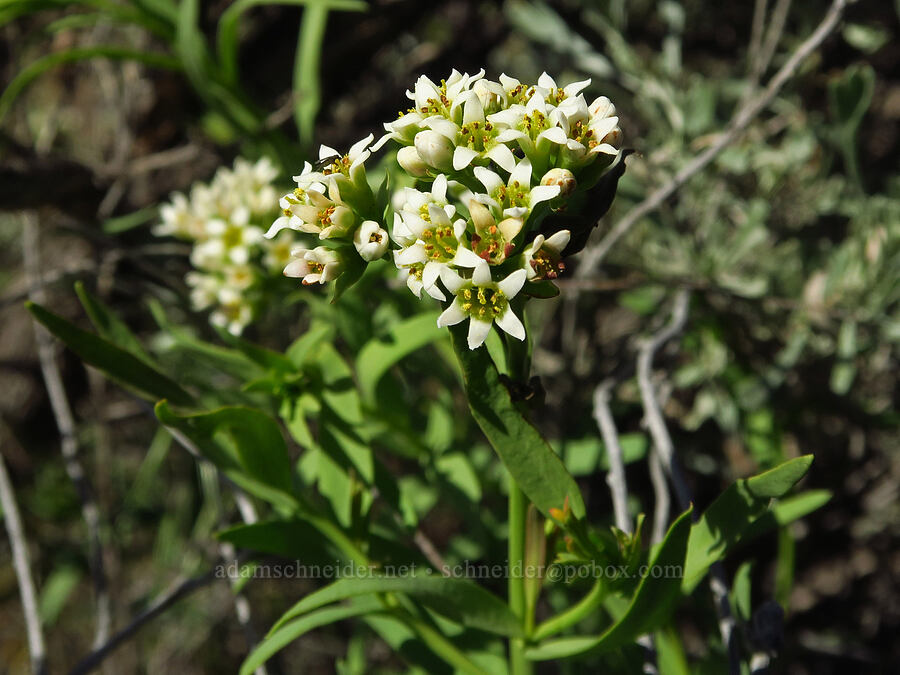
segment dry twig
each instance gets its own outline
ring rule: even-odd
[[[765,89],[737,110],[725,130],[714,143],[688,163],[667,183],[657,189],[625,215],[597,244],[584,250],[577,272],[578,277],[587,277],[594,273],[613,245],[643,218],[657,209],[683,185],[694,176],[708,166],[722,151],[737,140],[750,124],[774,99],[789,80],[794,76],[801,65],[839,25],[843,12],[850,0],[833,0],[832,4],[816,30],[804,41],[771,79]]]
[[[111,622],[110,600],[107,587],[100,530],[100,515],[89,480],[79,457],[74,417],[67,398],[63,382],[56,359],[55,343],[49,333],[36,320],[34,324],[41,370],[61,439],[61,450],[66,471],[80,498],[82,515],[88,530],[89,561],[94,589],[96,608],[94,647],[106,642]],[[29,287],[29,298],[34,302],[45,303],[39,248],[39,233],[37,220],[34,214],[26,213],[24,217],[23,240],[24,265]]]
[[[676,294],[670,322],[658,332],[642,342],[637,361],[637,375],[645,416],[645,421],[653,441],[653,452],[658,454],[660,463],[667,473],[674,488],[679,507],[683,511],[690,507],[692,498],[690,490],[674,451],[674,446],[666,425],[658,396],[652,381],[652,367],[655,354],[672,338],[683,330],[687,320],[690,295],[688,290],[682,289]],[[736,675],[740,674],[740,655],[735,632],[736,624],[729,603],[727,578],[722,563],[714,563],[710,569],[710,588],[713,594],[719,621],[720,634],[729,654],[729,674]],[[693,518],[697,520],[698,516],[694,511]]]
[[[45,675],[47,671],[46,664],[46,649],[38,611],[37,596],[31,572],[26,540],[11,481],[1,452],[0,455],[0,504],[11,547],[13,566],[16,574],[24,615],[33,675]]]

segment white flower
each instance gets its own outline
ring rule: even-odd
[[[421,263],[404,264],[397,259],[401,251],[394,250],[393,255],[395,264],[399,271],[399,275],[405,282],[411,292],[420,299],[422,290],[425,290],[428,295],[437,300],[442,301],[446,299],[444,294],[440,289],[437,284],[433,284],[426,289],[422,280],[425,265]]]
[[[518,162],[511,173],[508,181],[504,181],[498,174],[484,167],[474,167],[475,177],[485,186],[487,193],[491,198],[491,205],[502,210],[504,216],[514,218],[525,218],[530,211],[539,203],[553,199],[561,193],[558,185],[539,185],[531,188],[532,170],[531,162],[526,157]]]
[[[452,223],[446,211],[438,205],[432,203],[427,206],[427,219],[411,213],[406,213],[403,222],[415,241],[395,254],[395,263],[399,267],[423,265],[421,280],[426,290],[431,288],[440,276],[442,269],[449,265],[468,268],[477,266],[483,261],[472,251],[465,247],[461,240],[462,236],[466,229],[466,220],[458,219]]]
[[[590,79],[569,84],[563,88],[558,88],[553,78],[545,72],[538,78],[538,88],[546,92],[544,95],[551,104],[558,105],[568,99],[577,95],[591,83]]]
[[[315,185],[304,191],[301,187],[282,198],[281,203],[284,215],[274,222],[265,236],[271,238],[284,229],[289,228],[318,235],[320,239],[326,239],[345,236],[352,230],[357,221],[356,217],[349,207],[341,201],[340,193],[336,183],[332,183],[328,188],[329,196],[325,196],[323,192],[313,189]]]
[[[475,230],[471,238],[473,252],[481,259],[489,264],[496,265],[505,261],[512,253],[514,246],[513,241],[524,225],[523,219],[518,217],[507,217],[498,223],[489,209],[477,200],[471,199],[468,205],[470,214]]]
[[[534,166],[544,171],[549,164],[551,151],[554,145],[565,145],[567,138],[565,131],[555,123],[553,113],[555,109],[548,105],[540,91],[534,91],[525,105],[515,104],[506,109],[488,116],[487,120],[502,130],[497,134],[496,141],[503,143],[516,142]]]
[[[506,171],[512,171],[515,165],[515,158],[510,149],[499,140],[498,135],[500,130],[486,118],[481,100],[475,92],[468,92],[464,98],[462,125],[440,116],[433,116],[425,119],[423,124],[447,139],[452,150],[452,168],[459,172],[474,162],[485,164],[490,159]]]
[[[280,273],[291,259],[291,251],[295,244],[295,237],[289,232],[283,232],[272,238],[268,238],[264,243],[265,256],[263,262],[267,269],[271,271],[276,271]]]
[[[519,293],[526,279],[525,269],[516,270],[498,283],[492,280],[490,268],[485,262],[474,269],[471,280],[465,280],[448,268],[442,273],[441,278],[448,291],[455,296],[452,302],[438,318],[437,323],[439,327],[455,325],[468,318],[470,320],[467,341],[470,349],[475,349],[482,345],[488,334],[493,323],[516,339],[525,340],[525,327],[511,309],[509,301]]]
[[[243,330],[252,318],[252,308],[238,291],[224,286],[218,294],[218,307],[210,314],[210,322],[214,325],[225,329],[233,335],[240,335]]]
[[[556,279],[561,271],[566,268],[561,261],[561,254],[570,241],[571,235],[570,230],[560,230],[547,239],[542,234],[538,234],[535,238],[523,251],[523,263],[528,280]]]
[[[203,311],[217,302],[218,294],[222,286],[222,279],[216,275],[203,273],[195,271],[191,271],[186,275],[185,280],[190,290],[190,297],[193,308],[199,311]]]
[[[355,233],[353,239],[354,246],[362,259],[368,262],[381,258],[387,250],[389,244],[388,233],[382,228],[375,221],[367,220],[362,223]]]
[[[162,205],[160,209],[161,223],[152,230],[156,236],[166,236],[171,235],[181,238],[198,240],[206,237],[206,223],[204,218],[198,215],[185,195],[180,193],[174,193],[170,203]]]
[[[333,251],[323,246],[319,246],[311,250],[304,247],[296,247],[291,252],[292,261],[284,268],[283,275],[294,278],[302,278],[303,285],[308,285],[316,283],[324,284],[337,278],[340,274],[342,265],[339,256]]]
[[[605,96],[598,99],[589,106],[581,94],[563,101],[554,112],[553,116],[566,135],[565,152],[568,163],[577,166],[593,160],[597,154],[614,155],[618,154],[618,148],[613,144],[618,144],[621,133],[618,127],[618,117],[607,114],[616,110]],[[592,109],[598,111],[592,114]]]

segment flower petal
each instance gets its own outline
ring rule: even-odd
[[[461,146],[457,146],[454,151],[453,156],[453,167],[455,171],[460,171],[467,167],[478,155],[478,152],[470,148]]]
[[[425,264],[422,275],[422,281],[423,285],[426,289],[432,287],[436,282],[440,276],[441,270],[444,266],[443,264],[434,261],[430,261]]]
[[[477,166],[474,169],[475,176],[485,187],[488,193],[492,194],[500,187],[504,184],[503,180],[494,172],[484,167]]]
[[[457,266],[465,268],[474,268],[485,262],[484,260],[471,250],[462,245],[460,245],[457,249],[456,253],[451,263]]]
[[[511,173],[515,169],[516,163],[515,157],[510,149],[505,144],[497,144],[486,153],[486,156],[493,160],[494,162],[506,171]]]
[[[513,337],[521,341],[525,339],[525,328],[521,321],[508,306],[503,313],[495,318],[495,322],[500,328]]]
[[[456,294],[459,290],[466,282],[453,270],[446,266],[442,266],[440,273],[441,281],[450,293]]]
[[[530,204],[532,208],[539,203],[550,200],[558,196],[561,189],[559,185],[549,185],[545,186],[537,186],[531,190],[530,199]]]
[[[455,298],[453,302],[444,310],[437,320],[437,327],[445,327],[455,325],[465,320],[468,315],[463,311],[459,298]]]
[[[473,269],[472,283],[476,286],[489,286],[492,282],[492,278],[490,268],[487,262],[481,260],[479,265]]]
[[[526,279],[526,271],[523,269],[519,269],[509,275],[504,279],[497,283],[498,288],[506,297],[511,299],[517,295],[523,286]]]
[[[479,320],[472,317],[469,323],[469,328],[467,340],[470,350],[476,349],[482,345],[490,331],[492,322]]]
[[[526,187],[531,185],[532,171],[532,166],[530,161],[526,157],[517,163],[515,167],[511,173],[509,181],[510,185],[518,182],[520,186]]]

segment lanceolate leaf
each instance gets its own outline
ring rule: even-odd
[[[715,500],[692,528],[685,567],[683,589],[685,593],[690,593],[705,575],[710,565],[723,557],[727,549],[735,544],[755,521],[767,511],[771,499],[783,496],[804,476],[813,460],[812,454],[793,459],[757,476],[737,481]]]
[[[325,608],[302,617],[286,624],[266,637],[247,658],[241,666],[240,675],[250,675],[276,653],[310,630],[346,619],[354,617],[374,613],[384,608],[375,598],[365,598],[350,605]]]
[[[129,352],[98,336],[81,329],[37,304],[29,302],[25,306],[37,320],[62,341],[85,362],[99,369],[111,378],[136,391],[142,396],[151,400],[168,399],[179,405],[189,406],[193,404],[193,397],[176,383]]]
[[[291,496],[292,486],[291,464],[285,443],[278,426],[273,419],[261,411],[243,407],[226,407],[215,411],[184,415],[177,414],[170,409],[165,400],[156,405],[156,415],[163,424],[177,429],[189,437],[203,454],[225,472],[227,476],[246,489],[264,499],[287,506],[294,506],[296,502]]]
[[[369,400],[374,400],[377,385],[380,379],[390,367],[409,354],[425,345],[446,335],[442,328],[438,328],[436,321],[438,314],[433,311],[405,320],[393,327],[387,336],[371,340],[362,347],[357,358],[357,370],[360,388],[364,397]]]
[[[606,651],[618,648],[631,642],[639,636],[663,625],[680,596],[681,580],[679,572],[683,571],[684,560],[691,528],[691,511],[687,510],[673,523],[654,557],[649,562],[647,573],[641,581],[625,614],[600,636],[594,637],[575,636],[548,641],[527,651],[526,656],[532,660],[547,660],[567,657],[590,650]]]
[[[473,416],[510,473],[522,490],[535,506],[546,515],[550,516],[550,508],[562,509],[567,501],[575,517],[580,518],[585,514],[584,504],[577,485],[559,458],[533,425],[524,418],[513,402],[507,389],[500,380],[499,374],[486,349],[469,350],[466,341],[465,326],[453,326],[451,330],[454,347],[464,372],[466,391]]]
[[[364,577],[356,576],[351,578],[342,579],[306,597],[295,605],[282,616],[272,629],[276,632],[293,619],[320,607],[349,598],[377,593],[396,592],[403,593],[418,600],[437,613],[462,625],[508,636],[522,636],[521,623],[504,602],[474,582],[461,578],[437,576],[426,576]]]
[[[75,290],[82,304],[95,327],[102,337],[112,342],[135,356],[149,365],[153,365],[153,360],[125,323],[109,308],[87,290],[81,281],[75,283]]]

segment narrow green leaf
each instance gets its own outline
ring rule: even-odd
[[[199,361],[211,368],[227,373],[243,381],[251,381],[263,375],[265,371],[241,352],[208,342],[198,338],[184,329],[171,323],[167,317],[161,304],[153,299],[149,304],[150,310],[156,322],[163,331],[174,340],[174,348],[185,350],[199,357]]]
[[[173,381],[133,355],[105,339],[83,330],[35,303],[27,302],[26,307],[36,319],[61,340],[85,362],[97,368],[111,378],[151,400],[168,399],[179,405],[189,406],[193,404],[193,397]]]
[[[189,436],[208,457],[221,468],[240,468],[251,478],[284,493],[290,494],[292,490],[291,464],[286,445],[276,422],[261,410],[244,407],[225,407],[214,411],[182,415],[176,414],[162,401],[157,407],[157,415],[163,423],[177,428]],[[220,431],[226,434],[227,441],[220,436]]]
[[[363,600],[348,606],[329,607],[307,615],[283,626],[278,630],[266,636],[247,658],[241,666],[240,675],[250,675],[276,653],[304,634],[316,628],[350,618],[375,613],[384,608],[375,598]]]
[[[263,5],[307,5],[314,4],[338,11],[363,11],[367,10],[367,4],[361,0],[235,0],[222,14],[217,27],[217,49],[219,57],[220,67],[227,82],[235,85],[238,81],[238,54],[239,44],[238,29],[241,16],[252,7]]]
[[[690,593],[705,575],[710,565],[723,557],[727,549],[734,546],[751,525],[768,509],[770,499],[783,496],[806,474],[813,459],[812,454],[793,459],[757,476],[737,481],[718,497],[704,513],[692,529],[685,566],[683,589],[685,593]]]
[[[585,513],[584,504],[577,485],[559,458],[533,425],[525,419],[513,402],[508,391],[501,381],[497,370],[485,348],[470,350],[467,345],[465,327],[453,326],[451,332],[454,348],[464,372],[466,393],[473,416],[506,467],[522,490],[538,509],[549,517],[551,508],[561,509],[567,500],[574,516],[581,519]]]
[[[49,54],[34,61],[20,71],[6,87],[0,97],[0,122],[4,119],[15,100],[32,81],[47,71],[59,65],[97,58],[104,58],[118,60],[133,60],[154,67],[177,70],[181,67],[178,60],[168,55],[114,46],[96,46],[94,47],[74,48]]]
[[[386,336],[373,339],[366,343],[359,352],[357,359],[357,376],[363,397],[370,401],[374,401],[377,385],[381,378],[392,366],[411,353],[431,342],[446,336],[444,330],[436,326],[437,312],[430,312],[407,319],[392,327]]]
[[[339,580],[324,588],[307,596],[284,614],[273,627],[273,631],[277,631],[288,622],[297,617],[322,606],[349,598],[379,593],[395,592],[407,594],[442,616],[462,625],[506,636],[520,637],[522,633],[521,623],[504,602],[482,587],[467,579],[441,576],[397,576],[391,577],[360,576]]]
[[[689,509],[673,523],[655,555],[650,560],[647,574],[643,577],[627,610],[614,624],[598,637],[569,637],[548,641],[526,651],[527,658],[534,660],[547,660],[567,657],[590,650],[607,651],[618,648],[631,642],[640,635],[650,632],[664,624],[680,596],[681,580],[679,572],[683,571],[684,561],[691,529],[691,510]]]
[[[271,520],[249,524],[242,524],[216,533],[217,539],[230,542],[238,547],[266,554],[277,555],[296,560],[303,565],[319,565],[334,564],[338,554],[330,549],[326,550],[328,543],[314,527],[305,521],[297,520]],[[295,578],[306,578],[298,572]]]
[[[109,308],[87,290],[82,282],[78,280],[75,284],[75,290],[81,303],[95,327],[102,337],[124,349],[149,365],[154,365],[152,357],[148,354],[141,343],[124,322]]]

